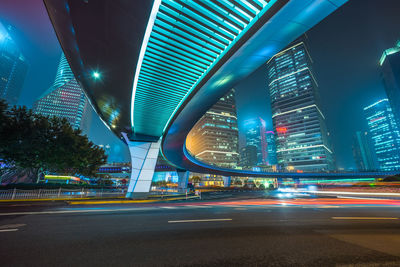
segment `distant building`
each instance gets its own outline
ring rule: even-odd
[[[260,118],[250,119],[245,121],[244,123],[246,142],[246,146],[255,146],[257,149],[257,165],[265,165],[267,162],[267,153],[266,130],[266,125],[264,120]]]
[[[248,145],[246,146],[241,148],[240,151],[240,161],[239,165],[244,168],[246,169],[250,169],[257,165],[258,160],[257,159],[257,147],[253,145]]]
[[[268,85],[271,100],[273,125],[276,136],[277,161],[280,166],[285,169],[291,171],[324,171],[333,169],[333,153],[330,147],[325,122],[325,117],[321,110],[320,105],[318,86],[312,71],[312,60],[305,44],[305,37],[294,42],[287,48],[273,56],[267,63]]]
[[[360,171],[371,171],[376,170],[376,166],[375,166],[373,153],[371,141],[369,139],[368,132],[365,132],[357,131],[354,136],[353,139],[353,143],[352,147],[353,155],[357,168]]]
[[[394,115],[398,125],[400,125],[400,41],[398,41],[395,47],[385,50],[380,60],[381,72],[382,77],[384,84],[385,90]]]
[[[26,76],[28,68],[27,62],[17,45],[12,38],[10,34],[14,30],[12,26],[3,24],[0,21],[0,99],[4,99],[11,105],[17,104]]]
[[[390,105],[388,99],[382,99],[371,105],[364,108],[364,112],[367,122],[370,134],[379,166],[380,170],[385,171],[397,170],[400,169],[400,133]]]
[[[198,159],[209,164],[229,168],[236,168],[239,160],[238,145],[238,133],[236,109],[235,98],[235,90],[233,89],[218,101],[195,125],[188,135],[186,142],[188,151]]]
[[[54,84],[34,103],[33,110],[36,113],[46,116],[55,116],[67,119],[70,124],[76,129],[81,129],[84,133],[88,134],[90,127],[92,109],[83,91],[74,76],[63,53],[58,68]]]
[[[272,131],[267,131],[266,134],[267,152],[267,165],[276,165],[277,163],[276,147],[275,138],[275,133]]]

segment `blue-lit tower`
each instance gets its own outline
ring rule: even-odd
[[[264,120],[259,117],[253,119],[249,119],[244,122],[245,134],[246,142],[246,146],[255,146],[257,149],[257,165],[267,165],[267,153],[266,130],[266,124]]]
[[[376,164],[375,164],[371,141],[369,137],[369,133],[367,132],[358,131],[354,134],[353,139],[352,150],[354,159],[358,170],[361,171],[372,171],[376,170]]]
[[[397,123],[400,126],[400,41],[398,41],[395,47],[388,49],[384,51],[380,60],[381,74],[387,96]]]
[[[276,165],[277,163],[276,146],[275,137],[275,133],[272,131],[266,131],[267,152],[267,157],[268,161],[267,164],[270,165]]]
[[[73,128],[84,130],[84,133],[88,134],[90,127],[92,111],[86,96],[74,76],[64,55],[62,53],[57,71],[55,80],[52,86],[46,91],[42,95],[34,104],[33,109],[34,112],[46,116],[54,116],[66,118]]]
[[[380,170],[385,171],[397,170],[400,169],[400,133],[396,122],[388,99],[383,99],[364,108],[364,112],[367,122],[373,145]]]
[[[217,166],[236,169],[239,161],[238,138],[238,132],[235,95],[235,90],[233,89],[224,96],[209,110],[202,117],[196,124],[187,136],[186,144],[188,151],[198,159],[209,164]]]
[[[25,58],[16,44],[11,35],[14,30],[13,26],[2,24],[0,21],[0,99],[4,99],[11,105],[17,104],[24,82],[28,69],[28,65]]]
[[[301,38],[293,43],[287,48],[272,57],[267,63],[268,85],[272,108],[272,117],[273,125],[276,136],[277,161],[279,166],[289,171],[324,171],[333,169],[333,154],[328,141],[328,134],[325,123],[325,117],[320,108],[318,86],[312,71],[312,60],[305,44],[305,38]]]

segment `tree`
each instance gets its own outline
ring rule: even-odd
[[[25,107],[14,107],[9,110],[2,100],[0,103],[0,156],[7,165],[19,169],[29,170],[33,177],[37,177],[42,170],[66,174],[79,174],[92,177],[100,166],[105,163],[107,158],[103,149],[95,145],[78,129],[73,129],[66,119],[54,117],[45,117],[34,113]]]

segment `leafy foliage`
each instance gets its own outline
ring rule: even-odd
[[[57,117],[45,117],[34,113],[25,107],[19,107],[15,106],[9,109],[6,103],[0,100],[0,157],[7,165],[30,170],[37,175],[41,169],[47,171],[68,174],[94,175],[99,166],[105,163],[107,158],[103,149],[90,142],[87,137],[78,129],[73,129],[66,119],[62,119]]]

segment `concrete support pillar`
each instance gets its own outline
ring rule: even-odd
[[[230,187],[231,183],[231,176],[222,176],[223,180],[224,187]]]
[[[187,186],[189,179],[189,172],[184,170],[177,170],[178,178],[178,192],[186,192],[187,188]]]
[[[160,141],[156,142],[144,142],[130,141],[128,138],[126,133],[122,133],[125,140],[128,145],[131,157],[131,162],[132,166],[131,175],[126,196],[128,198],[147,195],[150,190],[152,180],[155,168],[160,147]]]

